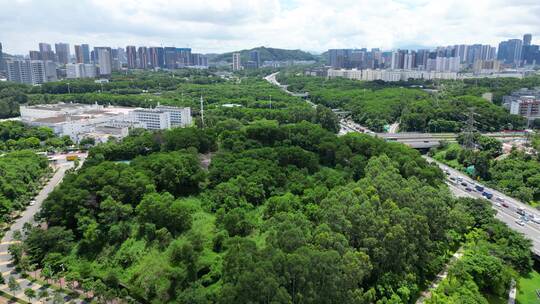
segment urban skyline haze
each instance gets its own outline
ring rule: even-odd
[[[139,45],[169,45],[195,48],[204,53],[218,53],[261,46],[322,52],[332,48],[375,47],[385,49],[430,47],[442,45],[482,43],[495,45],[502,40],[521,37],[522,33],[531,33],[535,37],[539,36],[540,3],[535,0],[519,0],[515,1],[491,0],[470,1],[456,0],[443,2],[422,0],[337,0],[330,2],[322,0],[275,0],[263,1],[211,0],[199,2],[176,0],[80,0],[75,5],[72,1],[0,0],[0,26],[3,30],[0,37],[6,53],[25,54],[36,47],[36,42],[66,42],[72,45],[83,43],[114,46]]]

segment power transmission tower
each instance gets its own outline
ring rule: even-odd
[[[476,130],[475,126],[476,122],[474,118],[474,116],[477,114],[474,112],[474,108],[469,108],[469,110],[467,122],[465,127],[463,131],[464,137],[464,141],[463,145],[468,149],[474,149],[475,147],[475,134]]]

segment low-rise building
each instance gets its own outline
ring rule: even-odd
[[[503,106],[509,110],[511,114],[514,114],[522,116],[526,118],[528,125],[533,121],[540,118],[540,88],[532,89],[528,89],[524,88],[514,92],[510,95],[503,97]]]
[[[361,70],[353,69],[328,69],[327,74],[328,78],[337,77],[360,80],[369,81],[382,80],[387,82],[406,81],[410,79],[423,79],[427,80],[436,79],[457,79],[459,75],[455,72],[441,72],[431,71],[409,70],[390,70],[368,69]]]
[[[161,106],[151,109],[106,106],[95,104],[89,105],[87,104],[60,103],[52,104],[28,106],[20,105],[21,121],[34,126],[45,126],[51,128],[55,134],[62,136],[68,136],[76,142],[88,137],[94,138],[98,142],[106,141],[110,137],[121,138],[127,135],[130,128],[142,128],[155,130],[160,129],[168,129],[174,127],[183,127],[191,125],[191,113],[190,108],[182,108],[166,106]]]

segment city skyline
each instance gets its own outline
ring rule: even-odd
[[[387,49],[408,48],[425,48],[448,45],[478,43],[496,45],[503,40],[521,37],[522,33],[531,33],[534,37],[540,35],[538,28],[534,26],[540,16],[540,7],[536,1],[527,0],[513,1],[512,5],[500,0],[486,0],[473,3],[460,0],[437,3],[422,0],[404,1],[399,0],[361,1],[338,0],[334,2],[298,0],[253,1],[246,3],[236,0],[195,3],[184,1],[134,1],[120,0],[114,1],[92,0],[80,1],[75,5],[66,1],[46,1],[20,0],[13,2],[0,2],[0,24],[3,29],[1,40],[4,46],[4,52],[12,54],[27,54],[27,50],[33,50],[37,42],[46,41],[50,43],[65,42],[71,45],[86,43],[93,45],[108,45],[113,47],[133,45],[189,47],[205,53],[219,53],[262,46],[290,49],[299,49],[319,53],[332,48],[362,47]]]

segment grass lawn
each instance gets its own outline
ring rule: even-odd
[[[540,290],[540,275],[537,271],[533,271],[528,274],[524,276],[520,277],[518,285],[517,302],[519,304],[540,304],[540,298],[538,298],[536,294],[536,290]]]

